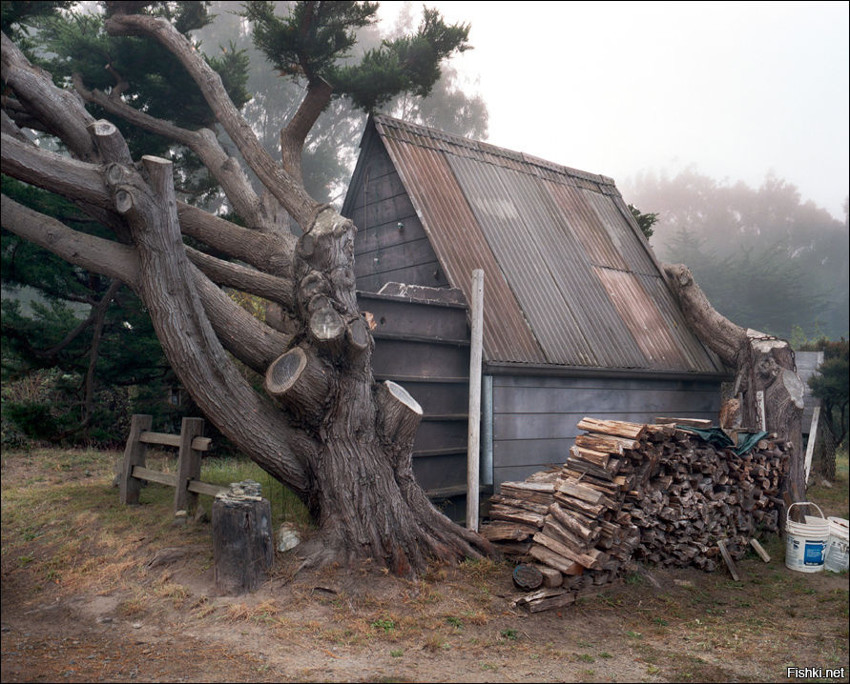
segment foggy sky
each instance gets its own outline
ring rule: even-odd
[[[809,198],[843,221],[850,176],[848,169],[849,89],[848,2],[523,2],[427,2],[449,21],[471,23],[470,41],[475,48],[453,59],[471,90],[480,92],[489,107],[489,143],[538,156],[559,164],[613,177],[622,189],[638,172],[651,170],[672,175],[689,165],[721,182],[742,181],[757,189],[769,171],[797,186],[804,201]],[[405,2],[382,2],[380,13],[392,22]],[[422,3],[413,3],[414,14]]]

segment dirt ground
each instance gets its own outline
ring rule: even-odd
[[[3,454],[2,682],[289,682],[346,682],[787,681],[787,667],[819,668],[808,681],[848,681],[848,573],[798,573],[785,568],[781,540],[764,540],[774,559],[765,564],[753,554],[738,564],[744,577],[735,583],[725,570],[707,574],[692,569],[645,568],[603,592],[566,609],[533,614],[512,606],[511,564],[500,562],[467,562],[456,568],[438,567],[418,582],[403,581],[365,567],[297,573],[297,550],[277,555],[272,577],[258,592],[238,597],[216,596],[208,522],[173,525],[167,498],[127,510],[119,507],[107,473],[88,462],[40,475],[38,460]]]

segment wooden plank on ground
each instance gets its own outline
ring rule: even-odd
[[[749,543],[757,553],[761,557],[764,562],[770,562],[771,558],[770,556],[756,539],[750,539]]]
[[[740,581],[740,577],[736,566],[725,544],[724,540],[718,540],[717,544],[723,558],[732,576],[735,581]]]

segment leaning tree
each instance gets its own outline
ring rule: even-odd
[[[105,2],[103,71],[114,80],[109,88],[93,87],[84,71],[73,73],[58,86],[47,72],[32,62],[5,31],[2,37],[2,173],[67,198],[112,232],[111,240],[74,229],[3,195],[2,228],[45,248],[80,267],[124,283],[138,294],[147,310],[170,365],[207,418],[242,451],[303,499],[320,528],[308,550],[313,564],[370,559],[400,575],[417,575],[431,559],[451,561],[490,554],[491,546],[479,536],[456,525],[434,508],[413,477],[411,453],[422,409],[401,386],[375,382],[371,362],[373,339],[356,301],[353,248],[356,227],[333,208],[315,201],[304,189],[300,161],[310,130],[334,96],[347,96],[367,111],[402,91],[425,95],[439,76],[440,62],[467,46],[468,26],[447,26],[436,12],[427,10],[416,35],[386,42],[355,61],[350,57],[357,28],[374,21],[377,2],[298,2],[288,17],[275,16],[271,3],[253,2],[245,6],[245,18],[253,24],[255,41],[281,75],[300,79],[306,85],[298,109],[280,133],[280,161],[270,158],[228,94],[221,62],[205,58],[186,33],[187,22],[205,3]],[[127,137],[140,130],[191,151],[222,188],[238,224],[179,200],[173,163],[162,152],[133,159]],[[165,80],[190,78],[185,86],[184,124],[155,115],[159,110],[130,79],[114,60],[118,38],[152,54],[154,46],[174,64]],[[242,310],[222,288],[233,288],[271,301],[279,311],[274,328]],[[260,392],[240,364],[264,377]],[[263,191],[255,191],[244,165],[259,179]],[[240,158],[228,152],[222,138],[235,144]],[[203,109],[203,115],[188,117],[191,107]]]
[[[738,326],[714,309],[686,265],[664,264],[664,271],[669,285],[676,296],[691,327],[704,344],[717,354],[724,363],[736,372],[734,394],[739,403],[737,425],[752,429],[760,427],[775,434],[789,445],[790,462],[787,476],[781,486],[793,501],[804,501],[806,490],[802,445],[802,423],[804,387],[796,371],[794,353],[787,341]]]

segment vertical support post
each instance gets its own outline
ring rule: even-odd
[[[483,299],[484,271],[477,268],[472,274],[471,293],[471,341],[469,383],[467,478],[467,491],[466,524],[467,528],[477,532],[479,520],[480,439],[481,389],[481,372],[483,353]]]
[[[203,435],[204,425],[204,420],[200,418],[192,418],[186,417],[182,419],[177,468],[177,480],[174,503],[175,514],[179,511],[194,511],[198,500],[198,494],[187,490],[190,480],[200,480],[201,458],[201,452],[193,449],[191,445],[194,438]]]
[[[483,485],[494,485],[493,463],[494,456],[493,409],[493,375],[484,375],[483,379],[482,402],[482,452],[481,477]]]
[[[146,445],[140,441],[142,432],[149,431],[152,425],[152,415],[137,414],[132,416],[130,432],[125,449],[120,485],[120,503],[125,504],[138,504],[142,481],[133,477],[133,468],[138,465],[144,468],[146,461]]]

